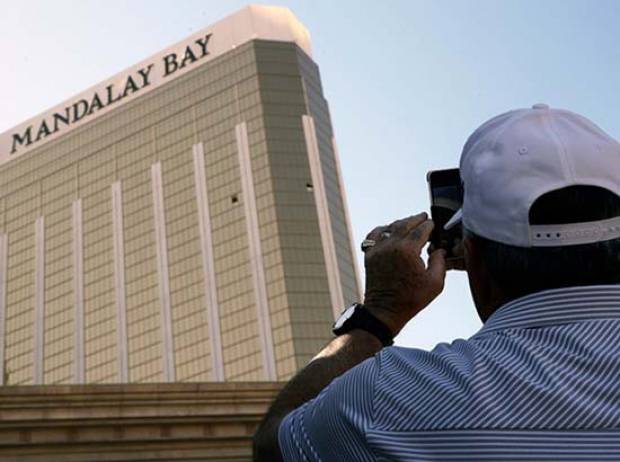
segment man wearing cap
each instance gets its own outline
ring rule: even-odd
[[[445,253],[442,249],[431,252],[426,266],[420,254],[434,226],[424,213],[374,229],[365,241],[366,290],[364,304],[348,308],[334,326],[336,338],[283,388],[255,436],[255,460],[318,461],[493,460],[620,460],[620,144],[590,121],[574,113],[538,104],[529,109],[516,110],[494,117],[475,131],[465,144],[459,165],[464,189],[463,207],[446,227],[462,222],[464,262],[475,306],[484,325],[471,339],[438,344],[432,351],[389,346],[403,326],[442,292],[446,269]]]

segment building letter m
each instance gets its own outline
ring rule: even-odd
[[[18,145],[23,145],[27,146],[32,144],[31,126],[29,126],[23,134],[24,135],[14,134],[12,136],[12,147],[11,154],[13,154],[17,151]]]

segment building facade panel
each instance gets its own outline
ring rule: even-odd
[[[341,304],[345,305],[359,298],[356,282],[351,283],[347,278],[347,272],[354,273],[348,267],[352,262],[348,239],[343,243],[336,232],[340,223],[338,214],[334,217],[334,204],[342,208],[342,199],[336,196],[330,185],[330,171],[326,172],[324,156],[332,154],[319,142],[324,120],[312,120],[316,133],[317,157],[322,167],[319,178],[313,178],[303,120],[304,116],[310,116],[315,119],[315,114],[309,101],[301,59],[295,45],[270,43],[259,46],[257,50],[259,66],[263,71],[261,75],[261,95],[264,102],[265,122],[270,152],[271,172],[277,199],[276,208],[280,233],[280,246],[283,255],[286,278],[286,288],[289,298],[289,319],[285,321],[290,327],[290,338],[295,340],[291,350],[295,352],[297,363],[295,368],[302,367],[330,337],[328,328]],[[325,226],[330,226],[329,230],[321,229],[319,216],[323,207],[317,204],[316,190],[322,186],[314,182],[323,180],[327,213]],[[343,295],[338,294],[338,290],[330,290],[328,265],[334,266],[337,273],[332,280],[332,286],[341,285]],[[329,245],[333,241],[333,255],[325,251],[325,245]],[[316,252],[317,247],[324,252]]]
[[[168,160],[163,161],[164,186],[166,206],[166,226],[168,237],[170,292],[172,310],[172,325],[175,344],[175,362],[177,366],[177,380],[195,380],[208,381],[211,371],[211,355],[209,345],[210,338],[207,319],[205,314],[200,246],[198,212],[194,181],[192,143],[194,132],[193,127],[191,133],[182,144],[183,152],[177,153]],[[186,122],[193,126],[193,117]]]
[[[94,153],[79,160],[78,165],[78,177],[79,189],[77,194],[82,201],[83,229],[84,311],[84,368],[85,382],[92,383],[114,382],[116,378],[116,327],[114,322],[115,308],[112,224],[112,209],[110,187],[115,178],[114,148],[110,147]]]
[[[297,54],[303,79],[309,113],[314,119],[325,184],[329,206],[329,210],[336,247],[337,258],[344,298],[346,304],[359,300],[361,291],[356,273],[346,213],[346,206],[339,176],[339,164],[336,157],[338,153],[334,148],[334,137],[328,105],[323,95],[321,83],[317,65],[305,54],[298,52]]]
[[[5,196],[6,205],[5,212],[5,226],[8,242],[8,261],[6,289],[7,293],[5,352],[5,383],[33,384],[33,344],[32,340],[34,335],[34,282],[35,267],[34,224],[39,210],[39,190],[38,185],[31,185],[20,188],[17,193],[10,196]]]

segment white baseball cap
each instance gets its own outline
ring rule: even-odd
[[[544,104],[536,104],[530,109],[518,109],[497,116],[486,122],[471,135],[464,146],[460,163],[460,173],[464,188],[463,205],[443,228],[448,229],[462,221],[463,225],[474,233],[491,240],[519,247],[542,247],[584,244],[620,238],[620,217],[592,222],[551,225],[529,225],[529,209],[537,198],[551,191],[574,185],[589,185],[604,188],[620,196],[620,144],[589,120],[570,111],[551,108]]]

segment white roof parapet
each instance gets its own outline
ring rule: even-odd
[[[61,136],[134,99],[240,45],[254,39],[260,39],[293,42],[311,56],[310,33],[288,8],[270,6],[250,5],[135,65],[1,134],[0,139],[0,165]]]

